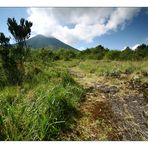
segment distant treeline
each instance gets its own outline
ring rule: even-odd
[[[30,51],[31,53],[29,57],[27,57],[31,60],[36,59],[36,60],[41,59],[44,61],[53,60],[51,61],[62,60],[80,59],[87,59],[104,60],[133,60],[131,61],[138,60],[144,60],[148,59],[148,45],[142,44],[143,45],[139,45],[135,50],[133,50],[128,47],[126,49],[122,50],[109,50],[108,48],[104,48],[104,47],[100,45],[95,47],[96,48],[89,48],[85,50],[81,51],[71,50],[62,49],[58,50],[53,50],[46,48],[39,49]]]

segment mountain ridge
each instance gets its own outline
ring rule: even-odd
[[[55,50],[61,49],[61,48],[73,50],[78,50],[73,47],[67,44],[52,36],[51,37],[47,37],[43,35],[39,34],[35,36],[31,38],[26,41],[27,46],[28,46],[35,49],[40,48],[51,48]]]

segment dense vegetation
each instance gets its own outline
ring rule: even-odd
[[[81,96],[83,95],[84,91],[71,77],[67,72],[58,68],[52,66],[48,64],[48,66],[41,63],[37,63],[31,62],[33,63],[26,63],[25,67],[27,72],[24,82],[21,86],[6,86],[0,90],[0,109],[1,107],[0,114],[0,139],[3,140],[52,140],[56,138],[60,132],[66,130],[71,129],[73,124],[75,120],[74,118],[77,114]],[[3,77],[0,78],[3,79]]]
[[[39,58],[43,60],[55,61],[58,60],[65,60],[65,61],[73,59],[83,59],[88,60],[86,59],[103,60],[107,60],[124,61],[128,61],[126,60],[133,61],[144,60],[148,59],[148,45],[142,44],[143,45],[139,45],[135,50],[133,50],[128,47],[124,50],[111,50],[107,49],[100,45],[95,47],[96,48],[91,48],[81,51],[64,49],[56,50],[57,51],[50,49],[46,48],[42,48],[37,50],[32,50],[29,58],[32,59],[37,59]]]
[[[30,51],[26,45],[26,41],[30,36],[32,23],[21,18],[19,25],[14,18],[8,18],[8,29],[14,38],[16,42],[15,46],[9,43],[10,39],[6,37],[3,33],[0,33],[0,97],[0,140],[52,140],[56,138],[62,131],[72,129],[73,124],[75,120],[75,116],[78,115],[78,109],[81,98],[85,90],[75,82],[72,77],[68,74],[67,70],[59,68],[49,60],[50,54],[46,55],[46,51],[39,52],[39,56],[32,57],[34,54]]]
[[[9,18],[7,23],[9,30],[16,42],[15,46],[9,43],[10,39],[0,32],[0,140],[57,140],[62,132],[74,129],[75,118],[78,116],[80,103],[85,91],[83,87],[75,81],[69,72],[69,68],[76,67],[89,73],[94,73],[100,76],[116,76],[124,73],[143,72],[143,74],[147,74],[146,64],[148,64],[143,60],[147,60],[148,56],[148,45],[142,44],[135,51],[128,48],[122,51],[112,50],[107,49],[100,45],[94,48],[87,49],[83,51],[71,50],[66,49],[54,50],[45,48],[37,49],[30,49],[25,45],[26,41],[30,36],[32,23],[22,19],[20,20],[20,24],[17,24],[16,20]],[[141,60],[144,61],[141,66],[138,62]],[[107,60],[116,60],[111,62]],[[130,62],[123,62],[128,60]]]

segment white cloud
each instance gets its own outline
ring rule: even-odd
[[[122,51],[126,49],[127,47],[128,46],[124,46],[124,48],[120,50]]]
[[[134,50],[141,44],[137,44],[133,46],[132,45],[131,49]]]
[[[59,39],[64,42],[74,46],[82,41],[88,42],[92,42],[94,38],[105,34],[109,32],[110,31],[115,31],[119,28],[123,29],[126,25],[127,22],[131,21],[134,16],[140,11],[140,8],[29,8],[28,11],[29,16],[28,19],[33,22],[33,26],[32,29],[33,33],[38,34],[42,34],[46,36],[53,36]]]
[[[130,47],[129,48],[133,50],[134,50],[141,44],[136,44]],[[125,50],[128,46],[126,46],[122,49],[121,50],[121,51]]]
[[[107,30],[116,30],[118,26],[119,27],[121,24],[121,27],[125,26],[126,22],[129,21],[138,13],[140,9],[136,8],[117,8],[111,15],[111,16],[106,26]]]
[[[79,50],[81,51],[86,49],[86,48],[82,46],[78,48],[80,49]]]

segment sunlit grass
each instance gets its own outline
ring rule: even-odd
[[[67,61],[61,60],[53,62],[48,63],[48,62],[43,63],[39,61],[25,63],[25,67],[26,71],[24,81],[22,86],[13,86],[7,85],[5,76],[1,70],[0,80],[4,85],[0,90],[0,140],[57,140],[60,133],[68,130],[74,127],[75,119],[78,114],[81,99],[85,91],[73,78],[69,73],[69,69],[74,68],[78,71],[82,72],[84,75],[90,76],[90,80],[94,80],[94,74],[96,79],[100,77],[108,76],[112,78],[112,83],[118,82],[113,78],[118,75],[122,74],[127,73],[127,75],[133,75],[138,73],[143,74],[144,72],[148,72],[148,61],[109,61],[87,60],[83,60],[73,59],[75,60]],[[83,81],[82,77],[78,78]],[[104,139],[104,137],[101,138]]]
[[[45,67],[42,65],[38,65],[36,64],[35,68],[27,67],[28,69],[25,80],[22,86],[7,86],[0,90],[0,140],[56,140],[61,131],[67,130],[72,127],[75,120],[75,116],[77,115],[80,101],[81,97],[84,92],[83,88],[77,84],[69,74],[64,70],[58,68],[50,67]]]

